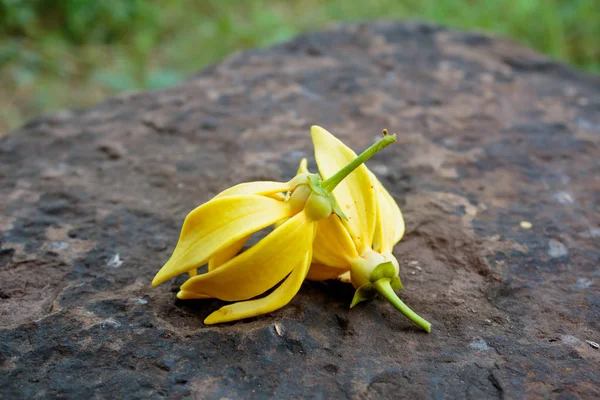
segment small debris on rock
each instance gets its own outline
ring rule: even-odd
[[[114,268],[118,268],[123,264],[123,260],[120,259],[120,257],[119,253],[117,253],[108,261],[107,266]]]
[[[277,323],[274,324],[274,329],[278,336],[283,336],[283,330],[281,326]]]
[[[568,251],[564,245],[560,242],[552,238],[549,242],[549,248],[548,252],[549,256],[553,258],[557,258],[562,257],[568,255]]]
[[[600,344],[599,344],[596,342],[588,340],[586,340],[586,344],[587,342],[592,348],[596,349],[600,349]]]
[[[528,230],[527,229],[532,229],[532,223],[528,221],[521,221],[520,224],[521,228]]]
[[[574,203],[574,199],[571,193],[563,191],[559,191],[554,194],[553,197],[555,200],[562,204],[570,204]]]

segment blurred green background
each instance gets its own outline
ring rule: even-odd
[[[92,105],[107,96],[125,90],[166,87],[175,84],[185,77],[239,49],[265,46],[289,39],[301,32],[319,29],[333,21],[355,21],[381,18],[392,19],[410,18],[431,21],[463,29],[487,30],[511,37],[552,57],[593,73],[600,73],[600,0],[372,0],[368,1],[316,0],[203,0],[0,0],[0,134],[16,127],[33,117],[60,109]]]

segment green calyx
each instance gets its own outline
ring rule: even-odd
[[[341,219],[347,220],[347,218],[339,206],[333,194],[329,192],[322,187],[323,182],[321,178],[318,174],[312,174],[308,176],[308,184],[314,193],[326,199],[329,203],[334,213],[338,215]]]
[[[404,289],[398,275],[397,277],[393,262],[384,262],[373,269],[370,278],[370,282],[364,284],[357,289],[351,304],[349,308],[352,308],[360,302],[374,298],[378,294],[383,297],[415,324],[429,333],[432,325],[413,311],[397,296],[394,290],[399,290]]]
[[[307,178],[308,184],[314,195],[322,197],[323,199],[317,198],[314,202],[314,210],[306,210],[317,219],[325,213],[326,208],[330,206],[332,211],[342,219],[347,220],[347,218],[339,206],[332,192],[337,186],[341,182],[353,171],[369,159],[375,154],[391,144],[397,141],[396,134],[388,135],[387,130],[383,130],[383,137],[328,179],[324,180],[317,174],[310,174]],[[307,206],[312,207],[308,202]]]

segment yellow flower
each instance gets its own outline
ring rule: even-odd
[[[430,332],[430,324],[412,311],[398,298],[393,289],[403,289],[399,277],[399,263],[392,253],[393,246],[403,237],[405,226],[401,211],[395,201],[371,171],[363,163],[332,191],[335,199],[347,217],[346,221],[335,214],[318,222],[316,236],[313,246],[313,262],[306,279],[321,280],[338,278],[344,281],[350,281],[357,290],[351,306],[372,297],[377,291],[414,322],[425,330]],[[315,150],[315,156],[321,176],[326,179],[351,160],[357,157],[355,153],[323,128],[313,127],[311,131]],[[302,162],[299,171],[300,175],[307,173],[306,163]]]
[[[178,243],[171,257],[157,274],[152,283],[155,286],[182,273],[189,273],[191,277],[182,285],[177,297],[181,299],[212,298],[238,302],[223,307],[208,316],[204,322],[208,324],[232,321],[271,312],[285,305],[295,296],[307,274],[312,259],[313,245],[318,221],[326,219],[334,212],[345,219],[331,192],[376,152],[396,141],[395,135],[384,137],[360,155],[352,159],[324,180],[317,174],[301,173],[288,182],[251,182],[238,185],[224,191],[211,200],[192,211],[185,219]],[[251,248],[238,254],[252,234],[275,223],[275,229]],[[208,262],[208,273],[196,275],[197,269]],[[253,300],[283,281],[270,295]]]

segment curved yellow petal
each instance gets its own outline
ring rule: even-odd
[[[373,240],[373,250],[380,253],[386,251],[390,251],[392,246],[391,242],[393,238],[393,231],[389,231],[393,228],[390,221],[392,219],[389,213],[389,207],[381,192],[382,187],[377,181],[374,185],[377,195],[378,202],[377,203],[377,222],[375,228]]]
[[[364,164],[351,173],[334,189],[333,193],[343,213],[347,216],[348,220],[343,222],[353,239],[360,253],[371,246],[376,220],[376,198],[369,172]],[[356,154],[349,148],[327,131],[319,126],[311,126],[311,133],[315,150],[315,156],[322,178],[327,179],[355,158]]]
[[[303,258],[294,267],[292,271],[279,287],[266,297],[253,300],[240,302],[225,306],[209,315],[203,322],[208,325],[233,321],[256,316],[274,311],[288,304],[298,292],[306,276],[310,264],[311,256],[309,249]]]
[[[320,264],[316,264],[313,262],[310,267],[310,268],[306,277],[307,280],[318,281],[331,280],[336,279],[347,270],[341,269]]]
[[[405,224],[402,213],[398,205],[394,199],[385,188],[381,186],[382,189],[381,194],[383,197],[382,202],[384,198],[387,202],[389,211],[390,211],[390,220],[392,221],[393,227],[392,246],[398,243],[402,238],[405,232]]]
[[[313,246],[313,258],[314,262],[332,267],[349,269],[350,265],[349,261],[358,257],[357,249],[348,232],[343,225],[340,218],[336,214],[332,214],[331,216],[317,223],[317,232]]]
[[[210,272],[190,278],[181,287],[181,291],[206,294],[219,299],[229,301],[245,300],[260,295],[280,282],[301,261],[312,246],[316,224],[308,219],[303,211],[287,221],[249,249],[230,260],[218,268]]]
[[[232,258],[237,255],[249,239],[251,235],[247,235],[237,241],[233,243],[229,246],[222,249],[213,255],[208,264],[208,272],[212,271],[228,261]]]
[[[182,300],[199,299],[208,299],[213,297],[205,294],[190,292],[183,291],[179,291],[177,294],[177,298]]]
[[[248,182],[239,184],[225,190],[215,196],[215,199],[227,196],[248,195],[252,194],[257,195],[270,196],[293,189],[293,188],[290,182],[258,181],[254,182]]]
[[[297,171],[297,175],[304,174],[306,173],[307,175],[309,172],[307,166],[307,160],[308,159],[304,158],[300,161],[299,166]]]
[[[178,243],[171,257],[159,271],[151,284],[155,286],[179,274],[187,272],[204,264],[218,251],[248,235],[274,223],[279,220],[291,216],[292,211],[288,204],[268,197],[253,195],[246,196],[229,196],[212,200],[198,207],[187,216],[184,222]]]
[[[376,231],[373,242],[373,249],[380,252],[391,251],[394,245],[400,241],[404,234],[405,230],[405,223],[400,209],[396,202],[393,198],[377,178],[371,173],[375,188],[377,193],[378,207]]]

